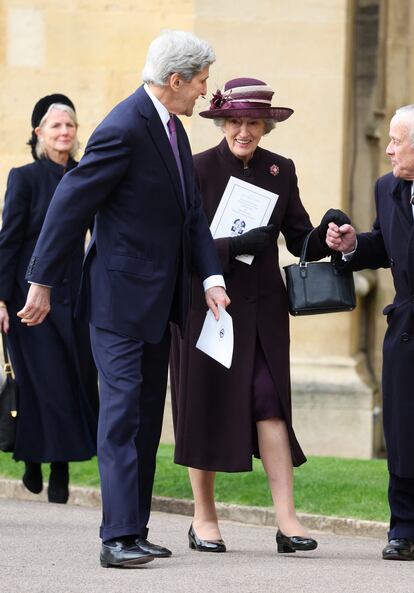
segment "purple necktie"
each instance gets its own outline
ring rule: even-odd
[[[167,123],[167,125],[169,132],[169,138],[176,162],[180,177],[184,198],[186,202],[186,193],[185,184],[182,166],[181,160],[178,147],[176,128],[176,124],[173,116],[172,115]]]

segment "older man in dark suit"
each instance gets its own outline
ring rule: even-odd
[[[383,559],[414,560],[414,465],[413,442],[414,412],[414,228],[413,220],[414,182],[414,105],[398,108],[390,123],[390,140],[386,152],[392,163],[393,171],[377,180],[375,194],[377,216],[371,231],[357,235],[350,225],[337,226],[330,222],[326,243],[332,248],[343,252],[352,269],[390,267],[396,292],[394,301],[383,310],[389,321],[383,348],[383,408],[384,430],[388,456],[389,482],[389,503],[391,512],[389,541],[383,552]]]
[[[55,194],[28,269],[27,280],[32,283],[26,304],[19,315],[28,326],[40,324],[49,310],[49,289],[62,283],[66,259],[80,233],[85,230],[92,214],[96,214],[94,231],[85,261],[80,298],[80,312],[90,320],[92,348],[99,373],[100,411],[98,434],[98,455],[103,506],[101,566],[134,566],[172,554],[168,549],[151,543],[147,539],[156,454],[160,436],[166,388],[170,336],[169,320],[184,326],[190,295],[190,274],[194,269],[203,281],[207,305],[218,318],[218,304],[226,307],[229,303],[213,241],[201,207],[200,195],[196,186],[189,143],[182,125],[176,115],[192,115],[196,98],[205,94],[209,68],[215,57],[210,45],[188,32],[171,31],[158,36],[150,45],[143,73],[145,85],[114,108],[92,134],[78,168],[66,175]]]

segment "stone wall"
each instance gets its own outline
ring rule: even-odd
[[[29,161],[28,141],[31,109],[39,97],[52,92],[66,92],[75,102],[80,120],[80,140],[84,146],[92,130],[114,104],[135,90],[140,83],[140,73],[148,44],[163,28],[189,29],[213,43],[218,60],[211,70],[209,94],[230,78],[247,75],[264,79],[275,89],[274,104],[293,107],[295,114],[264,139],[261,145],[295,160],[302,198],[315,225],[328,207],[338,207],[350,211],[364,227],[372,217],[370,186],[375,176],[390,168],[383,154],[386,143],[388,118],[396,106],[414,99],[414,79],[405,75],[413,70],[414,0],[256,0],[239,0],[236,6],[233,0],[150,0],[65,0],[8,0],[0,5],[0,124],[0,195],[4,193],[8,169]],[[308,453],[368,457],[378,452],[380,437],[380,411],[378,394],[383,326],[381,307],[393,297],[388,271],[356,278],[362,288],[357,312],[291,320],[294,419],[297,432]],[[212,122],[196,117],[184,120],[195,152],[216,144],[222,136]],[[281,244],[281,265],[294,261]],[[170,415],[163,435],[171,434]],[[196,110],[203,110],[208,102],[200,100]]]

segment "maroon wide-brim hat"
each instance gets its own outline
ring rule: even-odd
[[[217,118],[240,117],[247,117],[257,119],[272,119],[279,122],[286,120],[292,115],[293,109],[285,107],[271,107],[271,101],[274,93],[271,87],[264,82],[260,80],[252,78],[237,78],[226,82],[223,90],[218,90],[213,95],[209,109],[200,113],[200,116],[211,119]]]

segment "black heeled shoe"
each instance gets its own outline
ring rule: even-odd
[[[200,539],[195,532],[192,523],[188,533],[189,545],[190,549],[193,549],[202,552],[214,552],[219,553],[226,552],[226,547],[223,540],[216,540],[212,541]]]
[[[25,462],[25,471],[22,478],[22,481],[25,487],[31,492],[35,494],[39,494],[43,488],[43,480],[41,467],[41,463],[29,462]]]
[[[290,537],[286,536],[278,529],[276,536],[277,549],[278,553],[294,553],[297,551],[303,551],[312,550],[316,549],[318,545],[317,541],[311,538],[306,538],[298,536],[294,536]]]
[[[50,465],[51,469],[50,473],[48,489],[48,501],[54,503],[66,504],[69,496],[69,470],[67,462],[52,462]]]

